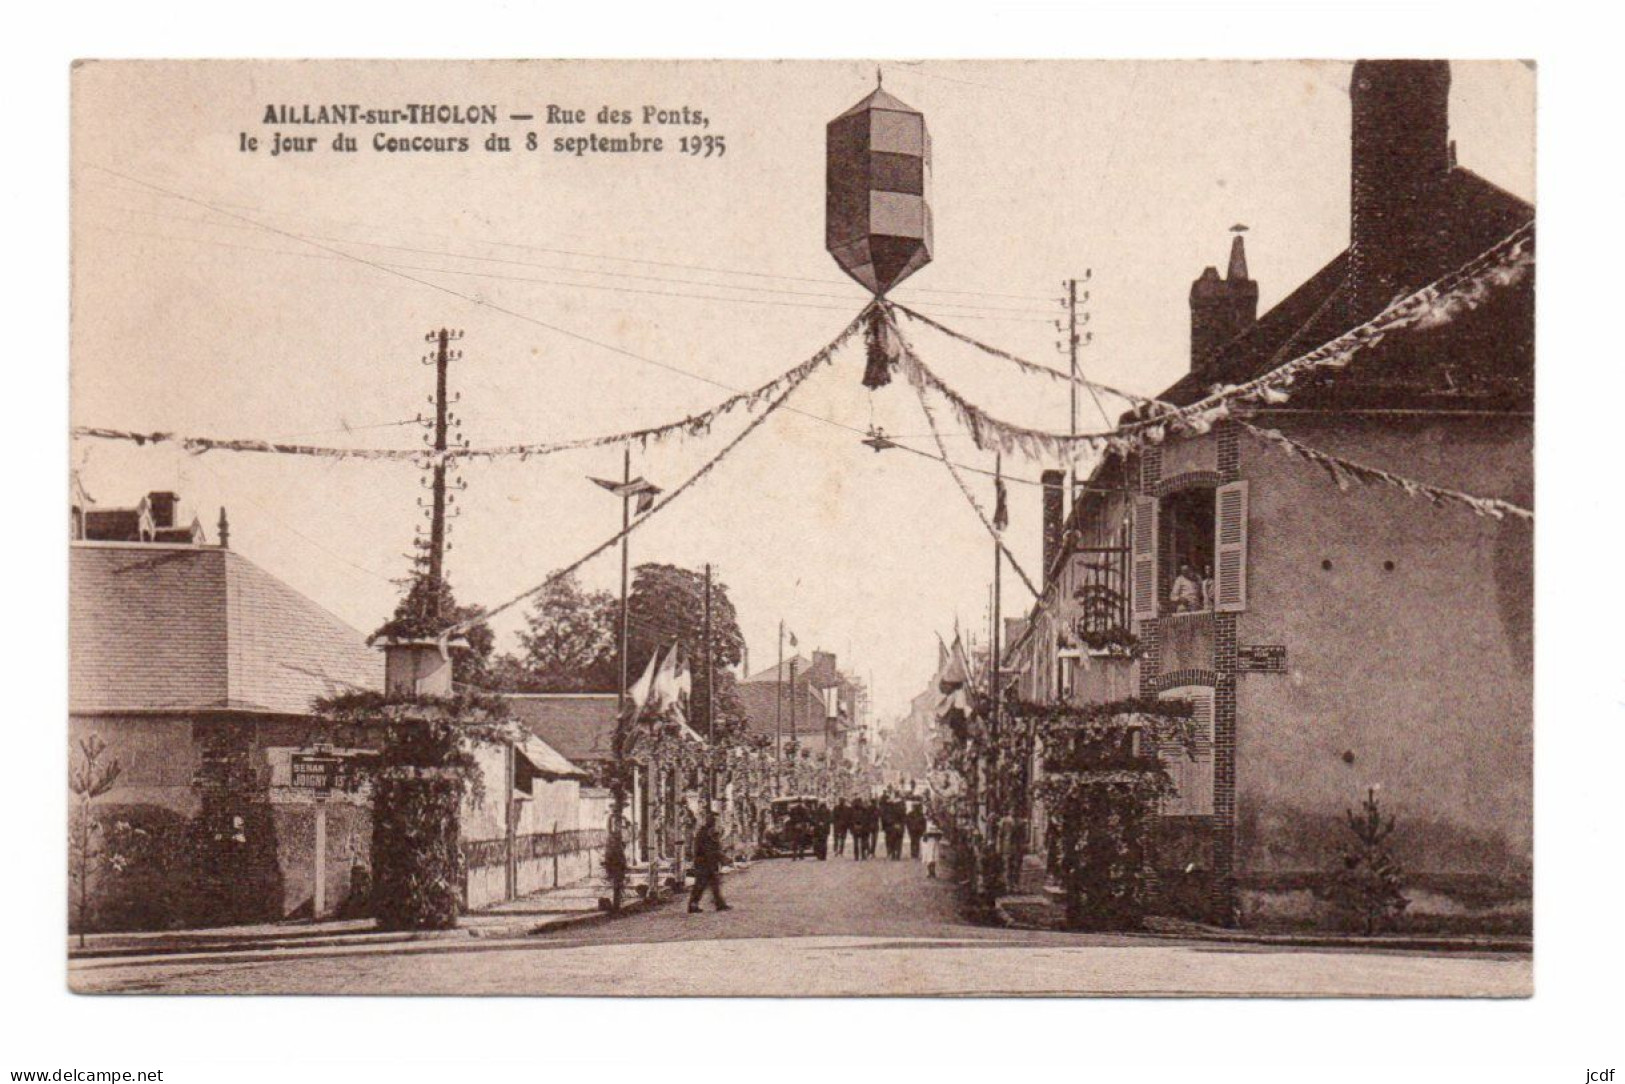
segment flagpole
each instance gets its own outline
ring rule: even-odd
[[[715,668],[712,655],[712,567],[709,561],[705,566],[704,626],[708,730],[707,735],[709,769],[707,783],[707,812],[715,799],[715,710],[714,687]]]
[[[620,855],[621,869],[612,878],[612,910],[618,912],[621,908],[625,877],[624,871],[629,859],[623,824],[626,818],[626,783],[622,775],[624,764],[629,727],[625,714],[629,668],[628,650],[629,636],[629,561],[630,493],[622,492],[622,512],[619,653],[619,680],[617,688],[616,715],[617,734],[614,749],[618,786],[611,826],[616,852]],[[630,486],[630,444],[623,451],[623,486]],[[637,795],[636,776],[634,767],[632,797]]]
[[[778,633],[778,663],[775,675],[776,699],[775,722],[775,796],[782,792],[782,769],[783,753],[782,730],[784,649],[784,623],[781,617]]]
[[[993,741],[993,772],[989,787],[990,811],[995,810],[1000,800],[999,787],[999,737],[1002,703],[1001,648],[1002,616],[1002,522],[995,535],[992,613],[993,619],[991,646],[992,711],[991,726]],[[999,488],[1000,505],[1003,506],[1002,454],[996,457],[995,483]]]

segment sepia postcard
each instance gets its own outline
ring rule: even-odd
[[[71,412],[66,956],[75,993],[662,996],[1528,997],[1533,993],[1534,65],[1523,61],[1376,58],[1290,61],[78,61],[71,75]]]

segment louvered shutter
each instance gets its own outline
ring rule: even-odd
[[[1157,545],[1159,530],[1159,503],[1157,498],[1138,496],[1134,498],[1133,511],[1131,567],[1132,583],[1132,613],[1136,619],[1155,618],[1159,610],[1157,594]]]
[[[1195,728],[1194,759],[1188,746],[1177,739],[1159,743],[1158,753],[1174,787],[1174,793],[1160,801],[1159,810],[1164,816],[1205,816],[1214,814],[1214,756],[1213,691],[1204,687],[1170,689],[1162,694],[1163,699],[1182,699],[1191,701],[1194,708],[1193,724]]]
[[[1216,491],[1215,526],[1215,610],[1221,612],[1241,612],[1247,609],[1248,482],[1242,481],[1219,486]]]

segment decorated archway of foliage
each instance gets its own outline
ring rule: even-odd
[[[945,810],[950,845],[969,867],[960,871],[970,887],[973,909],[985,914],[1005,887],[998,824],[1007,815],[1024,817],[1034,799],[1044,802],[1053,835],[1054,869],[1066,892],[1066,922],[1070,928],[1121,929],[1139,926],[1147,903],[1148,839],[1160,800],[1172,792],[1171,780],[1157,752],[1161,745],[1177,742],[1195,756],[1194,706],[1186,700],[1138,698],[1088,704],[1007,703],[996,714],[986,697],[972,696],[970,712],[954,710],[943,718],[950,738],[941,766],[956,772],[964,785]]]
[[[465,801],[477,804],[484,799],[483,787],[473,749],[477,743],[511,741],[520,736],[500,698],[469,692],[443,696],[394,697],[378,692],[357,692],[318,702],[317,714],[330,723],[363,727],[379,740],[380,753],[368,776],[372,791],[374,916],[383,929],[433,929],[454,927],[463,901],[464,867],[459,826]]]

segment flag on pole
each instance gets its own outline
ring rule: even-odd
[[[793,648],[798,646],[798,642],[794,632],[786,629],[786,636],[791,647]]]
[[[1002,532],[1009,526],[1009,515],[1006,485],[1002,477],[1002,456],[996,460],[995,485],[996,498],[993,525],[996,530]]]
[[[632,703],[634,716],[641,714],[654,689],[656,677],[661,660],[662,652],[657,647],[650,657],[642,675],[628,690],[628,696]]]
[[[647,512],[653,505],[655,499],[663,490],[640,476],[628,482],[618,482],[588,476],[594,483],[620,497],[637,497],[636,512],[641,515]]]

